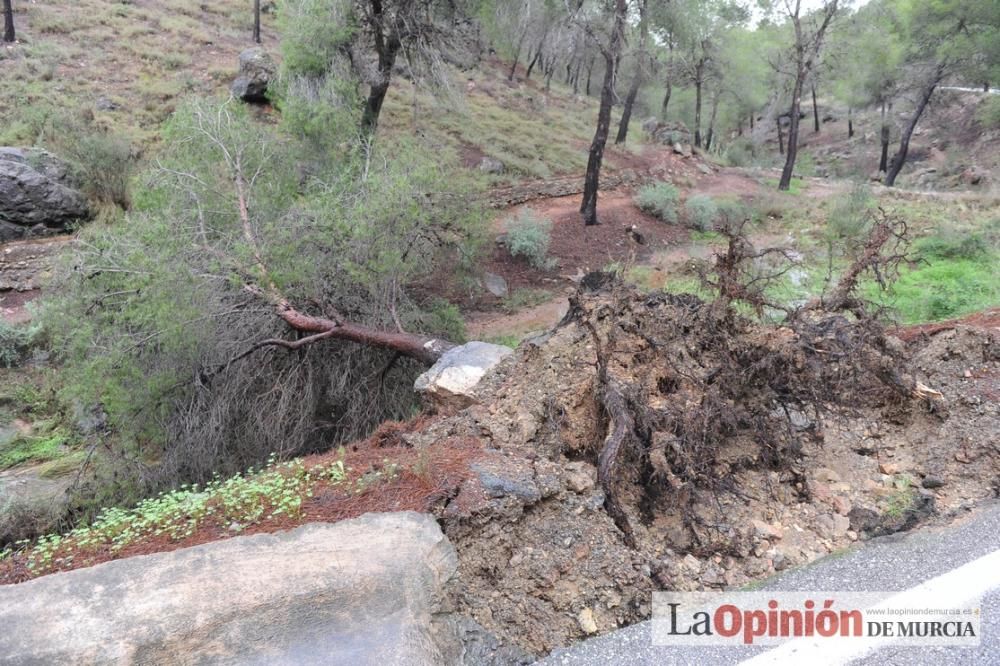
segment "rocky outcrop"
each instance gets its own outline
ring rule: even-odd
[[[268,101],[266,94],[269,86],[276,73],[277,69],[273,59],[262,48],[256,47],[242,51],[239,56],[239,74],[231,86],[231,93],[234,97],[250,103],[264,103]]]
[[[0,588],[0,654],[5,664],[37,664],[176,663],[179,658],[186,663],[404,664],[413,665],[455,663],[462,650],[451,627],[436,615],[443,585],[455,574],[457,564],[454,550],[431,516],[413,513],[371,514],[335,524],[310,524],[285,533],[241,537],[176,551],[121,560]]]
[[[90,211],[85,197],[79,192],[66,164],[47,151],[35,148],[0,147],[0,242],[61,232],[79,221],[89,217]]]
[[[652,139],[664,145],[690,144],[692,141],[692,133],[682,121],[661,122],[654,118],[650,118],[645,121],[642,126],[644,132]]]
[[[504,358],[511,354],[513,350],[505,346],[477,341],[473,341],[447,351],[432,367],[417,378],[414,388],[439,409],[446,411],[453,411],[467,406],[475,402],[474,390],[484,375]]]

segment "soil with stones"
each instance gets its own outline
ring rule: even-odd
[[[715,320],[710,306],[686,298],[644,294],[621,287],[577,294],[568,317],[554,331],[523,343],[478,389],[478,403],[403,437],[417,448],[455,437],[476,437],[486,448],[451,500],[436,510],[447,534],[459,551],[460,577],[452,592],[453,605],[505,642],[535,655],[649,617],[651,591],[736,588],[873,536],[908,529],[928,520],[944,520],[997,493],[1000,470],[1000,330],[959,324],[905,342],[890,335],[885,345],[907,361],[904,375],[943,394],[937,399],[903,397],[880,382],[877,364],[845,384],[847,359],[833,360],[838,332],[824,338],[812,329],[768,329],[741,320]],[[746,378],[733,420],[715,441],[692,442],[687,435],[713,431],[684,418],[706,414],[704,405],[735,395],[712,385],[712,377],[722,363],[739,363]],[[805,392],[793,400],[774,391],[801,391],[813,372],[856,395],[840,409],[816,410]],[[633,433],[610,485],[603,471],[608,446],[623,429],[624,422]],[[762,358],[790,361],[754,377]],[[726,340],[713,347],[712,334]]]

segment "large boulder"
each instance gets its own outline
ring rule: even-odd
[[[463,408],[475,403],[475,388],[485,374],[513,351],[510,347],[477,341],[473,341],[449,350],[428,370],[419,376],[415,383],[415,390],[423,395],[435,406],[445,411],[451,411]]]
[[[263,103],[268,101],[266,95],[268,88],[276,73],[277,69],[273,59],[260,46],[242,51],[239,56],[239,72],[238,76],[231,85],[231,92],[234,97],[250,103]]]
[[[641,125],[645,133],[653,140],[665,145],[689,144],[693,141],[691,132],[683,122],[679,121],[660,122],[655,119],[651,118]]]
[[[125,559],[0,588],[0,653],[5,664],[48,664],[173,663],[437,665],[456,661],[456,634],[438,621],[444,585],[457,571],[456,553],[431,516],[413,513],[372,514],[334,524],[310,524],[285,533],[239,537],[172,552]]]
[[[71,175],[67,165],[49,152],[35,148],[0,147],[0,242],[60,232],[90,215],[88,204]]]

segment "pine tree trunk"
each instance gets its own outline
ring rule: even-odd
[[[890,129],[887,118],[886,104],[883,100],[881,107],[881,117],[880,138],[881,146],[879,167],[878,169],[881,174],[887,172],[888,158],[888,151],[890,136]]]
[[[13,14],[12,0],[3,0],[4,28],[3,41],[9,43],[16,41],[16,35]]]
[[[817,104],[815,85],[811,86],[812,105],[814,121],[814,132],[819,133],[821,128],[820,123]]]
[[[626,140],[633,106],[642,83],[642,79],[641,68],[636,73],[629,90],[624,103],[623,111],[615,141],[616,144],[624,144]]]
[[[801,109],[801,97],[805,73],[800,71],[794,86],[790,114],[790,122],[785,163],[779,183],[778,190],[785,191],[789,190],[797,154],[797,149],[799,125]]]
[[[695,120],[694,143],[695,147],[702,148],[701,125],[702,99],[702,82],[699,64],[699,71],[695,83],[696,92],[695,113]]]
[[[937,75],[925,88],[912,117],[901,136],[899,148],[889,164],[889,168],[884,182],[886,186],[892,187],[906,160],[910,140],[920,118],[927,106],[942,77],[942,68],[939,66]]]
[[[779,145],[779,155],[785,155],[782,129],[781,127],[780,116],[777,120],[777,130]]]
[[[384,47],[379,54],[378,64],[379,78],[378,82],[372,85],[366,103],[362,120],[362,128],[368,134],[375,134],[381,110],[390,84],[392,71],[401,45],[398,39],[393,35],[385,42]]]
[[[714,135],[714,128],[716,120],[719,100],[718,94],[713,96],[712,103],[712,108],[708,130],[705,145],[705,150],[710,152]]]
[[[260,0],[254,0],[254,16],[253,37],[253,41],[259,45],[261,42],[261,5]]]
[[[585,95],[589,97],[591,94],[591,86],[593,69],[595,62],[595,57],[592,57],[587,67],[587,76],[585,90]]]
[[[580,211],[583,217],[585,225],[595,225],[599,223],[597,215],[597,204],[600,172],[605,148],[610,128],[611,112],[615,94],[614,89],[617,62],[620,54],[621,44],[624,37],[624,27],[627,11],[626,0],[616,0],[614,24],[609,44],[604,53],[606,69],[602,85],[601,96],[597,126],[590,150]]]
[[[853,138],[854,134],[853,117],[853,111],[850,106],[848,109],[848,133],[849,139]]]
[[[669,77],[666,82],[666,91],[662,102],[661,109],[661,117],[664,122],[667,120],[668,106],[671,98],[672,90],[672,86]]]

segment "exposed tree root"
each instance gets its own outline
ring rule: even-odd
[[[639,525],[630,504],[694,499],[696,488],[739,494],[735,473],[747,466],[792,470],[807,439],[822,439],[822,415],[827,412],[849,412],[888,400],[893,395],[905,399],[938,399],[940,394],[907,375],[900,352],[888,341],[880,321],[855,294],[860,277],[867,272],[880,282],[888,280],[905,256],[905,225],[883,215],[875,219],[869,242],[827,299],[818,299],[798,309],[788,309],[780,326],[743,317],[731,306],[738,301],[749,303],[759,314],[773,307],[764,296],[765,277],[750,264],[769,254],[781,254],[780,249],[755,250],[737,230],[730,234],[730,247],[717,261],[714,285],[720,293],[718,299],[708,303],[690,295],[642,294],[603,273],[586,276],[563,325],[577,324],[589,333],[596,354],[596,397],[606,418],[605,436],[595,452],[606,509],[628,545],[635,547]]]

